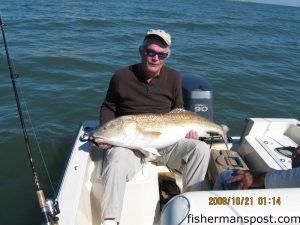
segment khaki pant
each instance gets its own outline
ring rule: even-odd
[[[115,218],[119,223],[121,214],[125,190],[126,182],[133,178],[136,173],[142,169],[143,161],[139,152],[120,147],[113,147],[107,151],[104,158],[101,176],[102,191],[101,212],[102,221],[105,218]],[[182,139],[173,145],[158,151],[162,155],[153,160],[159,164],[166,165],[169,169],[177,171],[182,173],[183,185],[183,192],[204,190],[205,184],[204,180],[206,174],[210,156],[210,150],[207,144],[198,140],[188,139]]]

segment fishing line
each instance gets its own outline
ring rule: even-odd
[[[25,108],[24,112],[25,112],[27,117],[27,121],[29,121],[32,132],[34,136],[35,141],[37,145],[37,148],[42,160],[44,168],[46,172],[47,177],[49,181],[54,196],[58,195],[57,194],[54,187],[49,171],[46,163],[45,160],[43,152],[41,149],[35,129],[34,124],[33,126],[32,120],[30,115],[30,111],[28,109],[27,102],[26,102],[24,93],[22,87],[23,86],[19,84],[17,88],[18,89],[20,94],[21,94],[21,102]],[[16,83],[19,81],[15,80],[20,77],[18,73],[15,69],[14,61],[15,60],[11,59],[11,63],[13,71],[14,78]]]
[[[54,195],[55,196],[57,195],[53,185],[51,177],[45,161],[43,153],[41,149],[40,144],[37,137],[35,130],[35,127],[33,125],[30,114],[28,109],[27,104],[24,97],[23,91],[21,86],[19,86],[18,89],[20,90],[22,102],[25,107],[25,112],[27,116],[27,118],[30,124],[35,141],[37,145],[37,148],[42,159],[43,165],[47,175],[48,179],[50,183],[51,188]]]
[[[54,187],[49,171],[42,151],[35,131],[35,127],[33,125],[29,111],[27,105],[24,95],[23,90],[21,85],[17,85],[19,86],[17,87],[20,92],[21,96],[21,101],[25,107],[25,112],[27,116],[27,118],[30,124],[38,150],[40,155],[42,159],[43,165],[46,172],[47,177],[49,181],[54,196],[58,195],[57,194]],[[15,69],[15,64],[13,59],[11,59],[11,66],[13,70],[13,75],[14,79],[20,78],[18,73]],[[14,81],[17,83],[17,80]]]
[[[4,24],[2,20],[2,16],[0,14],[0,24],[4,46],[9,71],[12,84],[17,107],[17,109],[21,125],[24,139],[29,160],[35,185],[37,190],[36,193],[40,208],[45,220],[45,225],[57,224],[59,218],[56,216],[59,212],[58,204],[57,200],[54,201],[49,199],[46,201],[43,191],[40,184],[39,178],[33,159],[31,147],[28,134],[26,127],[25,121],[23,115],[17,88],[16,83],[16,74],[9,54],[8,47],[4,30]]]

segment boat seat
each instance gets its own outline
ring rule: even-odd
[[[151,225],[155,224],[154,221],[158,220],[160,210],[159,199],[159,192],[158,177],[157,166],[149,162],[144,165],[142,170],[137,173],[133,178],[126,183],[126,187],[123,204],[123,207],[120,224],[128,224]],[[91,174],[90,184],[92,190],[91,197],[92,207],[95,215],[93,216],[97,222],[100,218],[98,218],[100,208],[99,204],[101,200],[100,191],[101,187],[100,182],[103,154],[103,152],[98,150],[92,153],[91,154],[91,161],[93,161],[89,170]]]
[[[155,165],[149,162],[144,165],[142,170],[135,175],[133,179],[132,179],[126,183],[126,187],[120,224],[129,224],[150,225],[155,224],[155,221],[158,220],[158,216],[160,211],[159,198],[158,173]]]

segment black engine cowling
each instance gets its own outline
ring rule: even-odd
[[[213,91],[212,87],[208,81],[202,77],[201,76],[187,75],[183,75],[182,78],[182,87],[184,104],[184,108],[187,110],[195,112],[204,117],[212,121],[213,121]]]

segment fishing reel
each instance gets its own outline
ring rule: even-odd
[[[56,198],[55,200],[52,199],[46,199],[45,205],[45,209],[48,216],[49,221],[48,223],[44,223],[41,225],[58,225],[58,221],[60,219],[56,216],[60,213],[59,204]]]

